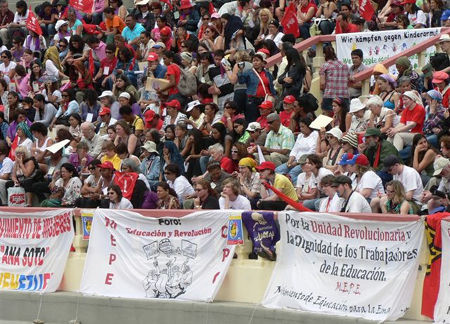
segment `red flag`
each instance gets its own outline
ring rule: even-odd
[[[262,184],[268,189],[272,190],[275,194],[285,202],[293,207],[299,211],[305,212],[306,211],[312,211],[304,206],[303,204],[292,199],[277,189],[267,182],[263,182]]]
[[[285,13],[281,21],[281,25],[283,26],[284,34],[292,34],[296,37],[299,37],[300,35],[298,24],[297,15],[296,13],[297,11],[293,1],[291,1],[289,6],[286,8]]]
[[[170,11],[171,10],[173,9],[173,7],[170,0],[160,0],[165,3],[169,6]]]
[[[27,29],[32,31],[39,35],[43,35],[41,34],[43,33],[40,25],[34,13],[30,7],[28,13],[29,11],[28,17],[26,21],[26,27]]]
[[[447,218],[450,214],[448,213],[437,213],[426,217],[425,231],[430,254],[427,267],[427,272],[423,283],[422,306],[421,314],[433,318],[435,305],[439,292],[441,268],[441,251],[442,247],[441,224],[442,219]]]
[[[359,15],[367,21],[373,20],[372,19],[375,12],[375,11],[370,0],[359,0]]]
[[[94,1],[95,0],[70,0],[69,2],[70,6],[71,6],[77,10],[82,12],[85,13],[89,14],[93,13]]]

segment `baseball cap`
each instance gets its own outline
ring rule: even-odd
[[[97,98],[109,97],[112,97],[113,96],[113,92],[108,90],[104,90],[106,91],[103,91],[101,95]]]
[[[341,140],[342,136],[342,131],[338,128],[340,127],[335,127],[330,130],[326,132],[326,134],[330,134],[339,140]]]
[[[381,131],[377,128],[368,128],[365,133],[364,137],[375,136],[379,136],[377,137],[381,136]]]
[[[97,166],[103,169],[109,169],[114,170],[114,167],[112,163],[113,162],[107,161],[106,161],[101,164]]]
[[[301,155],[297,162],[298,162],[299,165],[303,165],[306,164],[308,157],[308,155],[306,154],[302,155]]]
[[[441,157],[440,157],[436,159],[433,164],[434,171],[433,176],[437,176],[441,174],[442,170],[450,164],[450,162],[447,158]]]
[[[221,18],[219,14],[216,12],[215,12],[211,14],[211,19],[220,19]]]
[[[290,95],[289,95],[285,97],[283,101],[283,102],[287,104],[291,104],[295,102],[296,100],[294,96]]]
[[[253,132],[257,130],[261,130],[262,129],[260,123],[258,122],[252,122],[250,123],[249,123],[247,128],[246,130],[250,132]]]
[[[123,97],[122,98],[130,99],[131,97],[129,93],[127,92],[122,92],[121,94],[120,92],[119,98]]]
[[[338,163],[338,165],[354,165],[355,160],[355,156],[351,153],[344,153],[341,158],[341,159]]]
[[[159,58],[158,54],[154,53],[155,52],[150,52],[148,56],[147,61],[158,61],[159,59]]]
[[[163,27],[160,31],[160,34],[166,36],[172,35],[171,34],[171,29],[168,27],[167,26]]]
[[[355,163],[355,164],[363,166],[369,166],[370,163],[369,162],[368,157],[363,154],[359,154],[356,156]]]
[[[200,101],[199,100],[196,100],[189,102],[187,107],[186,112],[190,112],[191,111],[197,106],[202,105]]]
[[[384,164],[384,171],[386,172],[393,166],[398,163],[399,164],[401,164],[401,162],[399,158],[395,155],[389,155],[389,156],[385,158],[383,162]]]
[[[151,47],[157,49],[161,48],[165,49],[166,47],[164,43],[162,42],[157,42]]]
[[[417,2],[414,0],[404,0],[400,3],[403,5],[408,4],[414,4]]]
[[[106,107],[101,107],[99,114],[101,116],[103,116],[107,114],[111,114],[111,112],[110,108]]]
[[[443,98],[441,93],[436,90],[432,89],[434,90],[431,90],[427,91],[427,95],[430,96],[431,99],[441,102]]]
[[[271,109],[273,108],[273,104],[272,101],[268,100],[264,101],[259,105],[260,108],[265,109]]]
[[[266,162],[263,162],[258,166],[255,168],[259,171],[262,171],[268,169],[274,171],[275,171],[276,165],[272,162],[268,161],[264,161]]]
[[[449,78],[449,75],[446,73],[442,71],[436,71],[438,72],[434,72],[433,75],[432,83],[439,83],[443,82]]]
[[[155,117],[156,113],[152,110],[151,109],[147,110],[144,114],[144,118],[147,123],[151,122]]]
[[[442,14],[441,17],[441,21],[445,21],[450,19],[450,9],[446,9]]]
[[[177,109],[178,110],[182,109],[181,108],[181,105],[179,101],[175,99],[172,100],[168,102],[166,102],[166,107],[173,107]]]

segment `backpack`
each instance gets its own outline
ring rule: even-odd
[[[181,95],[188,97],[189,97],[197,93],[197,80],[193,73],[189,71],[185,70],[180,67],[180,79],[178,85],[178,89]]]

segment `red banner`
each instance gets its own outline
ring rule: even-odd
[[[43,35],[41,34],[43,33],[39,23],[34,13],[30,7],[28,13],[29,11],[28,17],[26,21],[26,28],[29,30],[34,32],[39,35]]]
[[[70,0],[69,2],[70,6],[71,6],[77,10],[81,11],[81,12],[89,14],[93,13],[94,1],[92,0]]]
[[[359,0],[359,15],[367,21],[373,20],[372,19],[375,12],[375,11],[370,0]]]
[[[287,8],[286,7],[285,13],[281,21],[281,26],[282,24],[283,28],[285,34],[292,34],[296,37],[300,36],[297,17],[296,10],[293,0]]]

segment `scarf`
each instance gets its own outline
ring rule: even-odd
[[[45,53],[44,58],[44,65],[48,59],[49,60],[53,62],[56,67],[59,71],[62,71],[62,68],[59,56],[59,54],[58,50],[56,46],[50,46]]]
[[[34,141],[34,138],[32,134],[28,125],[24,122],[20,122],[17,127],[18,128],[22,130],[24,132],[25,136],[33,141]]]

